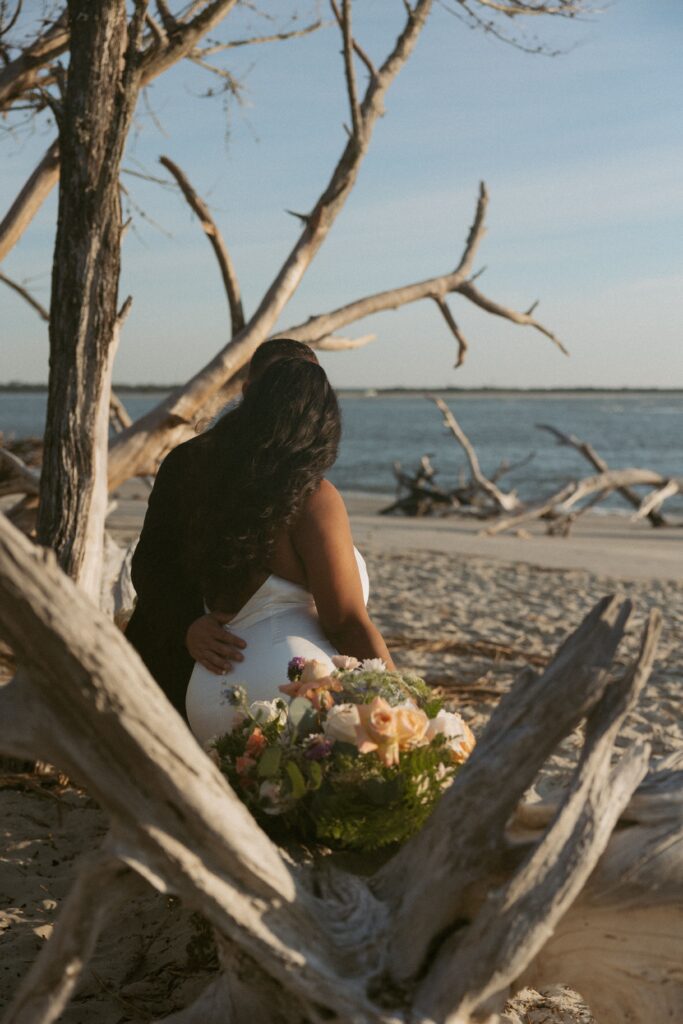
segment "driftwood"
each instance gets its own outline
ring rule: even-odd
[[[416,472],[412,475],[405,472],[400,463],[393,464],[398,486],[396,500],[379,514],[400,513],[413,516],[454,513],[498,520],[484,531],[491,536],[534,520],[546,520],[548,533],[566,536],[576,519],[613,493],[621,494],[636,511],[633,520],[648,518],[653,526],[669,525],[659,511],[666,500],[683,492],[683,478],[670,477],[645,469],[632,468],[611,470],[590,444],[549,425],[537,424],[538,428],[549,432],[562,444],[572,447],[599,470],[599,474],[570,482],[549,497],[532,504],[525,504],[514,491],[504,492],[496,485],[501,476],[533,459],[533,453],[513,466],[503,463],[489,478],[484,474],[474,447],[451,410],[441,398],[428,395],[442,413],[445,425],[464,451],[469,464],[470,480],[461,480],[457,487],[448,489],[436,485],[434,479],[437,473],[430,456],[423,456]],[[642,498],[633,490],[634,485],[653,488]]]
[[[535,424],[538,429],[551,433],[556,439],[559,445],[572,447],[577,451],[596,469],[601,473],[609,471],[609,467],[605,460],[601,457],[589,443],[580,439],[573,434],[569,435],[550,424]],[[665,520],[655,508],[649,508],[643,513],[642,508],[642,499],[630,487],[621,487],[616,491],[624,497],[626,501],[638,510],[638,517],[647,516],[654,527],[665,525]],[[665,497],[671,496],[668,493]]]
[[[47,759],[84,785],[111,817],[111,832],[102,849],[85,862],[54,931],[16,993],[2,1024],[43,1024],[57,1019],[74,988],[111,903],[127,895],[138,877],[203,914],[215,930],[221,968],[197,1002],[169,1019],[175,1022],[310,1021],[407,1023],[501,1021],[506,997],[522,985],[582,977],[584,996],[606,1006],[600,1024],[623,1024],[621,1000],[630,992],[629,1019],[636,1024],[673,1020],[683,994],[678,966],[683,938],[675,905],[681,889],[680,807],[683,772],[673,766],[647,773],[648,746],[635,746],[612,765],[616,735],[649,675],[659,630],[659,614],[651,613],[635,663],[615,678],[608,669],[629,620],[630,602],[612,598],[601,600],[540,675],[527,667],[498,706],[475,751],[423,830],[370,877],[359,877],[334,866],[334,859],[292,861],[265,836],[166,701],[118,630],[58,568],[52,555],[42,553],[0,518],[0,627],[20,665],[13,680],[0,689],[3,753],[14,757]],[[583,753],[566,796],[553,811],[523,805],[516,826],[510,824],[520,799],[555,746],[585,718]],[[621,901],[627,899],[628,958],[624,966],[593,953],[593,939],[604,949],[619,921]]]
[[[395,502],[379,511],[383,515],[400,513],[411,516],[455,513],[480,518],[488,518],[523,508],[522,504],[514,491],[504,492],[496,485],[502,476],[533,458],[533,454],[514,466],[502,463],[490,478],[483,473],[474,445],[467,436],[451,410],[441,398],[427,395],[428,399],[434,402],[442,414],[444,424],[464,451],[468,461],[470,472],[470,480],[462,479],[458,486],[447,490],[437,485],[434,480],[437,471],[431,462],[431,457],[426,455],[421,458],[418,468],[412,476],[404,471],[400,463],[393,464],[398,487]]]
[[[665,477],[653,471],[635,468],[627,468],[618,470],[612,470],[569,483],[550,497],[528,507],[516,515],[502,517],[498,522],[487,528],[486,534],[494,535],[536,519],[565,517],[574,512],[574,518],[583,510],[575,508],[582,499],[594,497],[593,505],[613,492],[639,485],[655,488],[659,504],[666,497],[679,492],[683,487],[683,479]]]

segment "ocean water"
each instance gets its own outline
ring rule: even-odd
[[[591,467],[573,449],[559,446],[550,435],[535,426],[545,422],[589,442],[612,468],[637,467],[683,477],[683,394],[671,391],[632,394],[462,394],[447,397],[447,402],[475,447],[485,474],[491,475],[503,460],[514,464],[534,452],[533,460],[503,478],[504,488],[515,488],[526,501],[554,492],[570,479],[591,474]],[[396,486],[392,466],[396,460],[411,471],[426,452],[438,470],[437,482],[446,487],[456,484],[459,473],[468,471],[463,451],[443,426],[440,412],[431,401],[419,396],[363,396],[341,397],[344,430],[340,457],[329,476],[341,489],[392,494]],[[0,432],[20,437],[43,433],[46,399],[45,392],[14,393],[0,392]],[[118,393],[134,419],[157,403],[162,394]],[[617,496],[610,497],[608,508],[628,507]],[[667,505],[680,511],[683,501],[680,497]]]

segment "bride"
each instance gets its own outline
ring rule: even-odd
[[[337,458],[341,427],[337,398],[317,360],[280,358],[247,384],[241,404],[224,416],[213,429],[193,442],[201,468],[189,523],[188,551],[200,581],[206,611],[219,618],[227,632],[244,643],[218,675],[215,664],[195,662],[186,695],[186,712],[191,729],[201,743],[231,728],[232,710],[225,693],[228,686],[244,686],[251,701],[279,697],[278,686],[285,682],[287,663],[294,655],[317,659],[332,669],[331,657],[339,652],[359,659],[381,658],[391,670],[394,666],[383,639],[367,613],[368,579],[364,560],[353,544],[348,516],[341,495],[324,476]],[[189,630],[187,644],[192,654],[194,641]]]

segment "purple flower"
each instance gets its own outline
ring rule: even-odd
[[[318,761],[328,757],[331,751],[335,741],[321,736],[315,736],[312,741],[304,752],[304,757],[311,760]]]
[[[306,661],[306,659],[300,656],[295,656],[289,661],[287,671],[288,679],[292,682],[297,681],[302,674]]]

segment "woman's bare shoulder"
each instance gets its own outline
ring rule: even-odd
[[[342,496],[336,487],[327,479],[323,479],[317,489],[306,499],[297,524],[299,528],[323,521],[337,523],[341,520],[348,520],[347,510]]]

